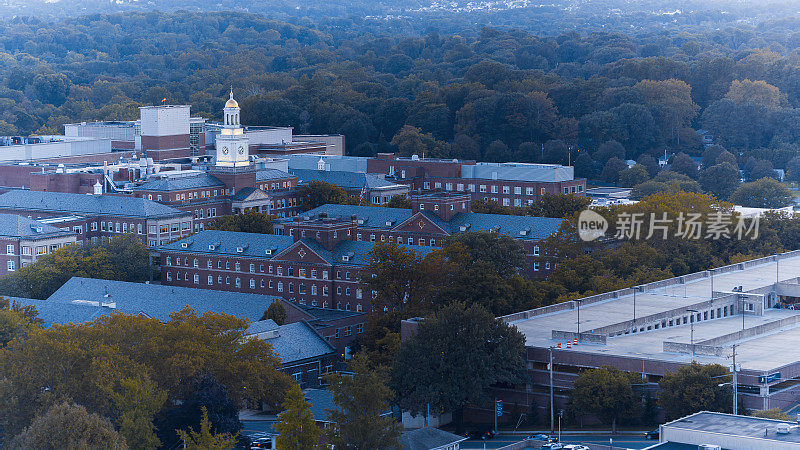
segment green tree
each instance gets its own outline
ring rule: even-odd
[[[361,282],[367,291],[375,291],[377,295],[372,302],[373,307],[379,309],[386,307],[393,311],[426,311],[429,307],[429,287],[436,276],[435,267],[419,252],[394,242],[376,244],[367,254],[369,263],[361,278]]]
[[[349,362],[353,376],[337,374],[329,377],[330,387],[337,408],[329,411],[329,417],[336,425],[329,428],[327,443],[333,445],[337,448],[358,450],[377,449],[390,449],[398,446],[399,429],[396,421],[387,413],[390,409],[390,402],[395,395],[386,385],[384,375],[371,368],[367,356],[358,352]]]
[[[617,183],[619,179],[621,173],[628,168],[624,161],[616,157],[612,157],[606,162],[604,166],[601,174],[601,178],[605,181],[611,183]]]
[[[623,187],[633,187],[650,179],[647,169],[642,164],[635,164],[633,166],[623,170],[619,174],[619,184]]]
[[[402,343],[393,365],[390,385],[397,395],[400,407],[404,410],[417,414],[424,413],[429,405],[431,411],[453,411],[460,422],[462,409],[469,404],[483,404],[490,400],[486,390],[491,384],[519,382],[524,370],[524,336],[515,328],[496,318],[480,305],[467,306],[462,303],[454,303],[444,307],[420,325],[416,336]]]
[[[684,366],[673,373],[666,373],[659,382],[660,393],[659,400],[659,406],[664,409],[667,420],[672,420],[692,414],[699,411],[708,411],[731,412],[731,390],[729,386],[719,387],[726,379],[720,378],[728,373],[726,368],[718,364],[703,365],[693,361],[690,365]]]
[[[274,299],[269,306],[260,320],[272,319],[277,325],[283,325],[286,323],[288,316],[285,308],[282,303],[279,299]]]
[[[636,417],[640,414],[641,405],[640,396],[635,393],[632,385],[641,379],[637,374],[625,372],[610,366],[604,366],[597,369],[593,369],[582,372],[573,385],[573,389],[570,395],[571,406],[576,414],[588,413],[594,415],[604,423],[612,425],[612,434],[616,432],[617,420]]]
[[[228,450],[234,448],[237,442],[237,435],[233,435],[229,433],[224,433],[220,434],[212,432],[211,425],[206,408],[202,406],[202,416],[199,432],[194,431],[191,427],[187,430],[175,430],[184,444],[184,448],[192,450]]]
[[[22,268],[13,274],[0,280],[0,291],[8,295],[42,299],[46,299],[73,276],[137,282],[143,282],[150,279],[149,249],[139,238],[132,234],[116,236],[109,242],[88,242],[73,244],[41,257],[34,263]]]
[[[670,170],[688,176],[689,178],[696,179],[698,174],[697,169],[697,165],[691,157],[684,153],[680,153],[670,158]]]
[[[727,163],[717,164],[703,169],[700,174],[699,181],[703,189],[711,193],[716,197],[722,200],[727,200],[740,184],[740,176],[738,168],[726,162]]]
[[[283,406],[284,411],[279,414],[275,428],[278,433],[277,442],[278,448],[302,450],[311,450],[319,448],[322,431],[316,424],[310,409],[310,405],[305,399],[299,385],[293,384],[287,393]]]
[[[300,206],[303,211],[307,211],[326,204],[354,204],[353,200],[343,189],[325,182],[319,181],[312,181],[299,187],[298,192],[298,196],[300,200]]]
[[[730,195],[730,202],[747,207],[766,208],[780,208],[788,206],[794,203],[795,196],[787,186],[771,178],[763,178],[753,182],[744,183]]]
[[[449,156],[451,152],[450,145],[445,142],[437,140],[431,133],[425,133],[419,128],[414,127],[410,125],[404,125],[394,136],[391,141],[391,145],[397,149],[399,154],[406,156],[418,155],[422,156],[442,158]]]
[[[412,209],[412,203],[410,197],[406,195],[395,195],[390,198],[390,200],[383,206],[393,208]]]
[[[109,421],[96,414],[90,414],[83,406],[66,403],[60,403],[52,406],[42,415],[35,418],[30,425],[14,438],[8,446],[12,449],[30,449],[55,450],[67,448],[96,450],[107,449],[113,449],[120,450],[128,448],[124,438],[117,432]]]
[[[591,199],[585,196],[577,196],[579,195],[545,193],[541,198],[528,207],[526,211],[528,215],[539,217],[562,218],[586,209],[591,202]]]
[[[255,211],[250,210],[240,214],[222,216],[211,221],[205,225],[205,229],[239,232],[267,234],[272,234],[274,217]]]

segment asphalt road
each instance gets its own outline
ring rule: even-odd
[[[632,449],[642,449],[658,442],[651,440],[646,440],[643,435],[626,435],[594,434],[574,434],[562,433],[562,443],[567,444],[586,444],[590,443],[599,444],[609,444],[609,438],[613,438],[614,446],[621,447],[626,447]],[[477,440],[469,440],[462,442],[461,449],[483,449],[486,443],[486,449],[496,449],[522,440],[524,436],[520,436],[516,435],[512,436],[500,434],[493,439],[485,441]]]

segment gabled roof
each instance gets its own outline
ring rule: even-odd
[[[403,432],[400,438],[400,442],[402,450],[435,450],[447,447],[466,440],[466,437],[461,436],[431,427],[426,427],[410,431]]]
[[[499,233],[516,239],[533,240],[541,240],[555,233],[564,219],[538,217],[473,213],[458,213],[447,223],[431,211],[426,210],[421,213],[446,232],[452,234],[469,231],[490,231],[495,230]],[[325,213],[328,217],[349,220],[355,215],[359,227],[386,230],[393,229],[413,216],[412,210],[407,209],[349,205],[337,205],[327,204],[303,213],[304,217],[318,217],[320,213]],[[288,219],[282,222],[287,223],[292,219]]]
[[[75,233],[68,231],[62,230],[51,225],[39,222],[29,218],[12,214],[0,214],[0,237],[4,237],[34,239],[48,238],[60,235],[65,236],[70,235]]]
[[[224,183],[212,175],[204,174],[181,177],[167,177],[160,179],[147,182],[133,188],[136,191],[175,191],[211,187],[224,187]]]
[[[86,317],[83,322],[92,320],[97,316],[117,311],[129,314],[142,314],[164,321],[169,320],[169,314],[180,310],[187,306],[192,307],[197,313],[214,312],[228,314],[253,321],[259,320],[270,303],[278,297],[263,295],[140,283],[73,277],[46,300],[47,306],[54,305],[76,309],[76,317]],[[57,314],[42,318],[51,323],[57,323],[64,318]],[[101,305],[114,303],[114,308]],[[51,311],[47,314],[53,314],[57,311]]]
[[[249,201],[261,199],[268,199],[269,195],[265,192],[258,188],[252,187],[246,187],[239,190],[232,198],[233,202]]]
[[[107,215],[125,217],[152,218],[178,216],[191,214],[147,199],[127,196],[107,195],[89,195],[43,191],[13,190],[0,195],[0,209],[10,209],[32,211],[70,213],[84,215]]]
[[[242,256],[265,258],[271,258],[287,248],[293,244],[293,238],[289,236],[210,230],[205,230],[186,238],[159,247],[160,250],[166,250],[219,255]],[[185,249],[182,244],[186,244]]]
[[[279,326],[272,320],[254,322],[246,332],[246,334],[258,337],[271,345],[284,364],[290,364],[305,360],[322,357],[335,353],[336,349],[314,330],[308,323],[301,321]],[[268,322],[263,324],[260,322]]]
[[[293,175],[287,172],[281,170],[275,169],[263,169],[256,172],[256,181],[264,181],[276,179],[281,179],[293,177]]]
[[[306,238],[294,243],[291,236],[270,235],[254,233],[247,233],[211,230],[206,230],[157,248],[162,251],[188,252],[192,253],[237,256],[266,258],[270,259],[284,252],[291,247],[303,244],[308,247],[330,264],[362,266],[369,264],[368,252],[379,242],[357,241],[342,241],[330,251],[326,250],[313,239]],[[414,245],[405,245],[410,249],[425,256],[436,249],[435,247]],[[272,249],[271,255],[266,253],[266,249]],[[208,246],[213,246],[215,250],[210,250]]]
[[[362,173],[339,171],[325,171],[305,169],[290,169],[290,172],[298,177],[298,184],[304,184],[313,181],[322,181],[342,188],[351,190],[364,188],[373,189],[392,187],[403,188],[406,186],[396,184],[382,179],[373,175]]]

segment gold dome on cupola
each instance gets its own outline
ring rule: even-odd
[[[230,97],[227,101],[225,105],[225,108],[237,108],[239,107],[238,103],[233,97],[233,92],[231,87],[230,93]]]

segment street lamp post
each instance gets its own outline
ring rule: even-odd
[[[690,338],[692,354],[693,358],[695,356],[694,335],[694,328],[695,316],[694,314],[699,312],[698,310],[694,309],[687,309],[687,312],[691,312],[692,314],[690,320]]]
[[[561,439],[561,420],[563,416],[564,411],[562,408],[559,412],[558,431],[558,441],[559,443],[562,442]]]
[[[738,388],[737,377],[736,354],[736,344],[732,344],[732,351],[733,375],[732,379],[733,395],[733,414],[736,415],[738,414]]]
[[[740,305],[740,311],[742,318],[742,330],[746,329],[745,328],[745,319],[744,302],[744,298],[741,294],[737,294],[738,300],[741,300]]]
[[[713,300],[714,284],[714,269],[709,269],[711,280],[711,294],[710,296]]]
[[[549,349],[549,366],[550,388],[550,432],[552,433],[554,429],[554,398],[553,375],[553,351],[554,347],[552,345]]]
[[[579,341],[581,341],[580,328],[580,306],[583,301],[582,299],[576,299],[572,301],[575,301],[577,304],[577,337]]]

